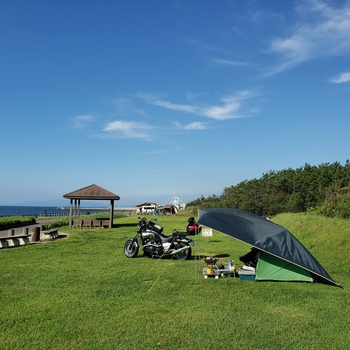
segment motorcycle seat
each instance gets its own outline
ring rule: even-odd
[[[173,240],[173,235],[168,236],[161,233],[159,235],[160,239],[161,237],[162,242],[164,242],[171,243]]]
[[[187,233],[185,232],[181,232],[175,231],[174,233],[169,236],[165,235],[161,233],[159,235],[163,243],[164,242],[170,243],[177,239],[183,238],[187,236]]]

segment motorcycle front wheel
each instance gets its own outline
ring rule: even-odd
[[[178,260],[186,260],[190,258],[191,256],[191,247],[186,244],[182,243],[184,244],[181,244],[181,248],[186,246],[189,248],[175,254],[174,253],[174,257]]]
[[[131,258],[135,258],[138,254],[138,252],[139,248],[137,244],[134,240],[131,239],[127,241],[124,246],[124,252],[126,256],[126,257]]]

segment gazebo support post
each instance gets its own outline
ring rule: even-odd
[[[76,204],[77,200],[75,199],[74,198],[73,212],[73,219],[76,219]]]
[[[110,203],[110,219],[109,228],[112,228],[113,227],[113,223],[114,207],[114,200],[111,200]]]
[[[69,220],[69,228],[72,228],[72,209],[73,199],[70,199],[70,205]]]

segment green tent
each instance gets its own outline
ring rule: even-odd
[[[199,213],[198,223],[213,228],[253,247],[254,251],[251,252],[251,256],[245,256],[248,263],[254,260],[260,264],[256,266],[256,280],[297,281],[317,281],[334,285],[339,286],[330,276],[321,265],[293,234],[283,227],[259,216],[245,211],[231,208],[213,208],[215,209],[200,210]],[[260,257],[256,257],[256,253],[259,253]],[[244,262],[243,257],[239,259]]]
[[[298,281],[313,282],[312,276],[310,272],[302,268],[287,261],[281,259],[273,255],[261,251],[259,254],[258,263],[257,261],[255,280],[259,280],[262,281],[266,280],[271,281]]]

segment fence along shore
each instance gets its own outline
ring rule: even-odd
[[[40,217],[62,217],[69,216],[70,212],[70,207],[59,207],[53,212],[49,212],[45,210],[43,212],[26,214],[25,213],[17,214],[0,215],[0,217],[22,216],[25,217],[29,216]],[[89,208],[85,207],[80,209],[80,215],[88,215],[104,213],[109,213],[110,208]],[[136,214],[137,207],[114,207],[114,213],[125,213],[129,215]]]

